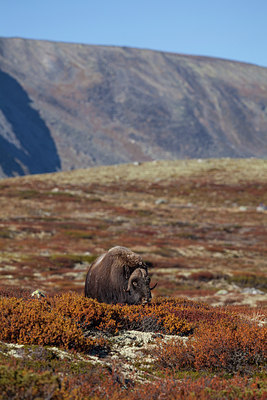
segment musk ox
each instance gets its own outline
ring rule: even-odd
[[[98,257],[91,265],[87,273],[85,284],[85,296],[96,299],[100,302],[111,304],[121,303],[124,304],[144,304],[150,302],[151,298],[151,291],[156,287],[150,287],[150,278],[148,275],[147,267],[140,256],[129,249],[121,246],[117,246],[112,248],[107,252]]]

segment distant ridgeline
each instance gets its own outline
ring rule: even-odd
[[[30,40],[1,38],[0,43],[0,177],[50,172],[103,165],[160,159],[239,157],[252,157],[265,158],[267,154],[267,68],[214,58],[191,56],[128,48],[82,45]]]

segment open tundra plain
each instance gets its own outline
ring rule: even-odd
[[[0,317],[2,325],[0,336],[0,389],[0,399],[30,399],[34,398],[71,399],[91,398],[96,399],[227,399],[264,399],[266,395],[264,384],[264,360],[266,356],[267,254],[267,161],[255,159],[240,159],[200,160],[158,161],[91,168],[91,169],[6,179],[0,180]],[[98,255],[116,245],[126,246],[142,256],[148,265],[153,284],[158,281],[152,304],[143,306],[104,305],[83,297],[84,280],[89,265]],[[41,299],[31,297],[31,293],[38,289],[47,296]]]

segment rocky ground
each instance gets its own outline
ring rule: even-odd
[[[60,349],[56,347],[47,347],[47,349],[54,357],[73,364],[80,362],[88,363],[89,366],[94,365],[113,370],[116,375],[117,372],[119,380],[124,379],[128,382],[130,381],[143,383],[148,382],[151,378],[155,379],[153,372],[155,367],[156,345],[160,339],[166,342],[170,340],[180,340],[186,342],[189,337],[183,337],[176,335],[166,335],[158,333],[136,331],[133,330],[120,332],[116,336],[101,333],[101,337],[105,337],[109,341],[111,348],[107,354],[101,353],[95,355],[75,354],[71,352]],[[27,346],[20,344],[9,344],[0,342],[0,353],[8,357],[14,357],[18,359],[26,359],[30,360],[35,358],[34,352],[38,352],[38,346]],[[91,336],[96,334],[88,331],[85,335]]]

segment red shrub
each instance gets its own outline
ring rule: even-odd
[[[215,276],[212,272],[208,271],[197,271],[199,272],[191,273],[190,278],[196,281],[209,281],[215,278]]]
[[[223,369],[229,372],[234,372],[238,371],[245,372],[249,372],[251,368],[263,365],[267,352],[267,327],[260,327],[247,321],[240,321],[237,326],[234,321],[232,325],[218,323],[213,326],[202,326],[196,334],[194,345],[193,343],[195,359],[195,365],[196,369],[208,368],[209,369]]]
[[[157,353],[160,365],[165,368],[178,369],[176,368],[201,370],[204,369],[220,371],[223,370],[231,373],[239,371],[243,373],[249,373],[258,367],[263,366],[267,351],[266,347],[267,331],[267,327],[261,327],[241,320],[237,325],[234,319],[231,324],[227,321],[221,321],[211,325],[203,324],[197,330],[194,337],[189,338],[186,344],[177,340],[163,344],[159,344]]]
[[[244,400],[266,400],[266,391],[261,387],[262,383],[257,380],[251,381],[247,378],[242,377],[238,375],[230,379],[225,379],[217,377],[206,377],[195,379],[188,378],[183,380],[177,380],[170,377],[140,385],[126,387],[124,380],[120,381],[120,377],[112,374],[103,376],[102,381],[94,377],[83,376],[73,379],[69,388],[64,390],[64,399],[91,399],[98,400],[102,399],[113,400],[156,400],[160,399],[177,400],[210,400],[219,399],[223,400],[227,399]]]
[[[12,286],[0,286],[0,296],[3,297],[7,297],[26,298],[30,298],[31,294],[31,293],[30,289],[26,289]]]

